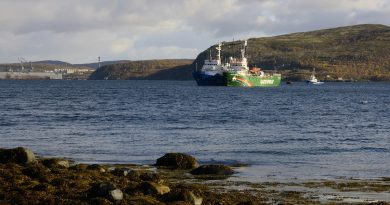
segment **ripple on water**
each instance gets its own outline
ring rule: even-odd
[[[55,155],[69,157],[82,162],[121,163],[150,163],[167,152],[183,152],[193,155],[203,163],[244,163],[249,165],[241,174],[250,173],[256,176],[297,177],[309,178],[346,176],[347,177],[380,177],[390,172],[390,148],[388,115],[390,117],[390,86],[385,83],[327,83],[322,86],[314,87],[298,83],[292,86],[275,88],[255,88],[199,87],[192,82],[135,81],[0,81],[0,114],[0,144],[7,147],[24,146],[32,148],[36,153],[47,156]]]

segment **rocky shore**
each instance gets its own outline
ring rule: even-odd
[[[56,158],[44,158],[36,157],[32,151],[21,147],[12,149],[0,149],[0,204],[110,204],[161,205],[166,204],[179,205],[194,204],[198,205],[247,204],[382,204],[390,204],[390,178],[385,178],[373,180],[356,180],[352,179],[335,181],[319,180],[296,182],[266,182],[262,183],[236,182],[226,180],[237,171],[233,168],[222,164],[200,165],[194,157],[180,153],[169,153],[156,160],[154,166],[124,164],[116,165],[78,164],[66,159]],[[316,192],[316,190],[334,190],[333,197],[328,196],[323,192]],[[365,194],[378,198],[369,200],[363,198]]]

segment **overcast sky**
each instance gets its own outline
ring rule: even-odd
[[[59,60],[74,63],[84,63],[97,61],[97,57],[101,56],[102,60],[128,60],[174,58],[195,58],[197,54],[216,42],[253,37],[271,36],[296,32],[367,23],[390,25],[390,0],[0,0],[0,63],[16,62],[19,56],[31,61],[44,60]]]

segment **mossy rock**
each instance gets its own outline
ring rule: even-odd
[[[89,200],[90,204],[99,205],[112,205],[113,203],[107,199],[102,197],[95,197],[97,198],[92,198]]]
[[[136,205],[162,205],[166,204],[159,201],[155,198],[151,196],[132,196],[134,197],[130,197],[128,201],[129,201],[129,204]]]
[[[224,165],[219,165],[219,164],[217,165],[203,165],[197,168],[192,170],[190,173],[194,175],[230,175],[234,174],[234,172],[232,168],[228,166]]]
[[[70,166],[70,162],[68,160],[59,158],[47,158],[49,159],[44,159],[42,160],[42,164],[49,168],[69,168]]]
[[[162,157],[156,160],[156,166],[160,166],[169,168],[174,169],[192,169],[198,166],[197,160],[193,157],[189,155],[181,153],[167,153]]]
[[[41,181],[47,181],[48,175],[50,175],[50,170],[46,167],[41,164],[37,164],[39,163],[35,164],[32,164],[22,170],[22,173],[27,176],[33,179],[38,179]]]
[[[30,150],[26,148],[20,147],[12,149],[0,149],[0,163],[9,163],[26,164],[36,162],[36,159],[34,153]]]
[[[160,198],[165,202],[169,202],[169,204],[202,204],[203,198],[194,194],[195,191],[187,187],[188,188],[176,188],[167,194],[164,195]]]
[[[170,192],[170,188],[167,186],[160,184],[152,182],[143,182],[139,184],[137,188],[139,190],[146,195],[162,195]]]

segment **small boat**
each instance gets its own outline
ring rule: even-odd
[[[312,75],[311,75],[309,80],[306,81],[307,84],[318,85],[320,85],[324,83],[324,82],[319,81],[315,76],[315,69],[313,69],[313,71]]]

